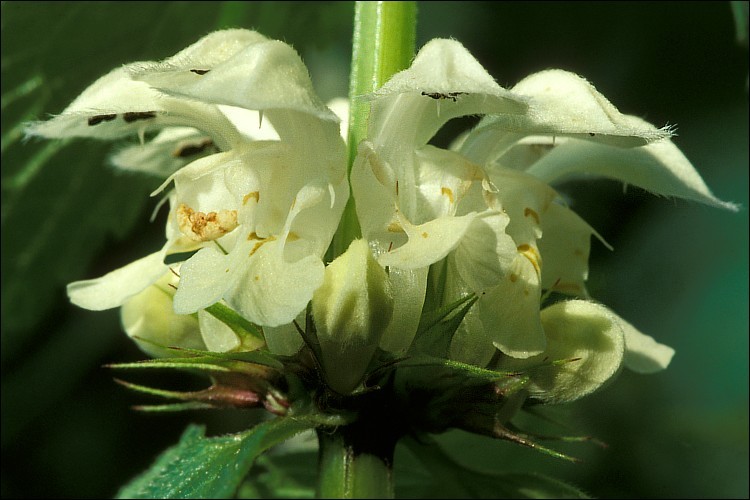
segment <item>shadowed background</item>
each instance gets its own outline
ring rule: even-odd
[[[624,372],[615,383],[585,400],[545,412],[571,429],[550,426],[551,432],[593,435],[609,444],[605,450],[588,443],[550,445],[586,460],[575,466],[512,445],[452,432],[441,437],[442,444],[462,462],[475,468],[541,472],[565,480],[598,497],[649,498],[748,497],[748,85],[747,42],[739,43],[729,3],[582,3],[418,2],[418,47],[436,36],[460,40],[503,86],[509,87],[533,71],[559,67],[584,76],[623,112],[638,115],[657,125],[678,125],[675,140],[719,198],[744,205],[737,215],[683,201],[663,199],[605,180],[566,183],[558,188],[573,199],[573,207],[615,247],[614,253],[593,241],[589,292],[647,334],[677,349],[668,371],[647,377]],[[226,27],[251,28],[294,45],[308,65],[316,88],[324,99],[347,94],[353,5],[349,2],[62,2],[2,3],[2,479],[2,497],[111,497],[121,484],[148,466],[161,449],[176,442],[188,421],[204,422],[212,433],[235,429],[258,416],[253,412],[142,415],[129,409],[144,399],[112,383],[113,373],[101,365],[144,358],[121,331],[117,311],[89,312],[68,305],[65,283],[99,276],[161,247],[163,222],[147,223],[156,201],[147,197],[159,180],[113,171],[106,159],[114,145],[88,140],[69,142],[22,141],[20,123],[58,113],[92,81],[122,63],[166,58],[214,29]],[[425,493],[416,486],[421,473],[406,451],[398,450],[397,493],[408,497]],[[436,140],[447,140],[464,122],[450,122]],[[524,418],[528,431],[547,424]]]

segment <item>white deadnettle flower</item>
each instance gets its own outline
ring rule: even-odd
[[[397,352],[408,346],[418,325],[408,318],[417,316],[424,300],[428,267],[432,265],[436,286],[445,305],[473,291],[479,297],[454,336],[451,357],[486,367],[497,349],[515,359],[531,358],[555,348],[550,320],[558,309],[539,314],[542,289],[585,297],[590,237],[598,234],[566,205],[549,184],[570,174],[584,173],[608,176],[662,195],[677,196],[729,209],[737,208],[714,197],[689,162],[669,139],[669,129],[659,129],[637,118],[622,114],[584,79],[566,71],[551,70],[531,75],[510,90],[501,89],[465,48],[455,41],[435,39],[423,47],[409,69],[400,72],[373,94],[367,141],[361,143],[352,173],[352,186],[364,238],[368,238],[380,263],[390,269],[395,300],[394,320],[380,346]],[[622,334],[626,365],[647,372],[666,367],[674,351],[645,336],[604,307],[584,305],[612,319]],[[479,114],[487,116],[448,151],[427,144],[444,123],[454,117]]]
[[[315,95],[306,68],[296,52],[288,45],[248,30],[225,30],[212,33],[165,61],[133,63],[116,69],[93,84],[60,115],[47,122],[32,124],[27,133],[50,138],[80,136],[114,139],[136,132],[143,142],[145,131],[162,130],[151,142],[122,149],[112,161],[120,167],[147,171],[168,178],[154,195],[174,181],[165,245],[161,250],[98,279],[72,283],[68,288],[72,303],[96,310],[120,306],[159,280],[169,270],[163,259],[169,254],[199,251],[182,263],[173,307],[177,314],[197,313],[203,327],[202,309],[223,299],[248,320],[260,325],[278,326],[289,323],[303,310],[323,280],[323,258],[348,197],[345,148],[336,117]],[[203,331],[203,341],[210,350],[228,350],[240,345],[236,337],[209,338]]]

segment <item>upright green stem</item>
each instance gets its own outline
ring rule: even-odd
[[[386,439],[374,442],[378,444],[374,447],[371,434],[351,433],[349,429],[318,429],[319,449],[319,467],[318,498],[394,498],[394,490],[392,464],[395,441]]]
[[[359,97],[377,90],[395,73],[408,67],[415,52],[416,2],[369,2],[357,1],[355,5],[352,64],[350,86],[350,106],[348,140],[349,149],[348,168],[349,173],[355,160],[358,143],[366,137],[370,105]],[[392,428],[392,420],[382,413],[384,405],[377,404],[372,407],[359,406],[358,421],[346,426],[317,430],[320,447],[318,496],[324,498],[394,498],[392,467],[393,454],[399,430]],[[353,196],[350,196],[337,232],[329,250],[331,260],[345,252],[351,242],[362,235],[357,218]]]
[[[356,1],[355,8],[352,60],[349,92],[350,104],[348,139],[349,151],[349,172],[353,164],[359,142],[366,137],[370,103],[364,101],[359,97],[373,92],[382,86],[393,74],[408,67],[414,55],[415,50],[416,16],[416,2],[386,1]],[[361,237],[361,231],[356,214],[354,199],[350,197],[332,245],[332,258],[342,254],[353,240]]]

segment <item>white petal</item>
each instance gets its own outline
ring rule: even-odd
[[[124,68],[120,67],[101,77],[91,85],[60,114],[48,121],[34,123],[25,130],[28,135],[50,138],[59,138],[77,136],[110,139],[133,133],[147,124],[153,124],[158,114],[164,113],[165,109],[158,99],[159,93],[144,83],[132,81]],[[122,114],[126,112],[155,113],[152,118],[136,120],[129,124],[125,122]]]
[[[518,255],[507,276],[496,285],[481,295],[474,306],[477,310],[485,332],[484,336],[491,338],[495,347],[507,355],[517,358],[527,358],[543,351],[545,347],[545,337],[539,314],[540,295],[541,291],[535,267],[524,256]]]
[[[599,141],[614,143],[621,146],[641,145],[670,136],[667,130],[657,128],[644,121],[634,121],[624,115],[587,81],[576,74],[561,70],[551,69],[530,75],[513,87],[512,91],[530,98],[529,119],[534,132],[561,135],[580,135]]]
[[[236,333],[226,324],[209,313],[201,309],[198,313],[198,320],[200,327],[200,332],[207,349],[213,352],[226,352],[231,351],[240,346],[240,340]]]
[[[417,55],[411,67],[396,74],[375,93],[362,98],[374,100],[371,106],[368,135],[384,158],[400,169],[409,167],[399,167],[401,160],[399,150],[409,151],[424,146],[448,120],[461,116],[480,114],[503,113],[517,114],[525,112],[527,106],[523,97],[516,95],[501,87],[492,78],[461,44],[453,40],[435,39],[424,46]],[[402,210],[412,216],[407,206],[402,204]]]
[[[358,152],[351,173],[351,182],[353,194],[356,200],[356,209],[363,236],[371,242],[379,232],[380,233],[387,229],[396,212],[396,178],[392,167],[380,157],[373,144],[368,141],[362,141],[358,147]]]
[[[662,140],[642,147],[626,149],[571,140],[553,150],[529,168],[527,172],[548,183],[561,181],[569,176],[582,173],[607,177],[640,187],[659,195],[679,197],[735,211],[739,208],[736,204],[721,201],[713,195],[691,163],[670,140]]]
[[[461,217],[444,216],[417,226],[412,225],[402,217],[399,222],[409,238],[408,242],[400,247],[381,255],[379,259],[380,265],[409,269],[416,269],[428,266],[442,259],[459,244],[475,217],[475,212]]]
[[[651,337],[642,333],[629,323],[612,312],[612,314],[617,320],[625,335],[625,349],[624,365],[629,369],[638,373],[647,374],[654,373],[666,369],[675,353],[674,349],[663,344],[658,343]]]
[[[240,279],[234,283],[224,296],[228,303],[250,321],[259,325],[277,326],[289,323],[306,307],[314,292],[323,282],[324,266],[320,258],[310,255],[296,262],[288,262],[283,259],[279,246],[282,242],[272,241],[261,246],[250,259]]]
[[[472,222],[454,253],[456,268],[459,274],[472,291],[479,293],[498,284],[507,274],[517,256],[517,247],[512,238],[505,233],[509,220],[508,216],[499,212],[488,210]]]
[[[219,301],[234,281],[238,280],[244,263],[243,256],[238,252],[226,256],[214,247],[207,247],[200,250],[181,265],[180,271],[181,279],[174,298],[174,309],[177,314],[190,314],[209,306]]]
[[[463,157],[453,152],[426,145],[416,151],[415,162],[417,173],[417,218],[413,223],[421,223],[439,216],[448,215],[455,215],[459,205],[474,181],[481,180],[484,174],[478,166],[469,162]]]
[[[257,32],[244,29],[227,29],[213,32],[205,36],[196,42],[164,61],[164,66],[173,68],[210,69],[227,60],[249,45],[255,43],[266,41],[266,37]],[[201,76],[197,73],[193,72],[197,76]]]
[[[588,261],[590,250],[590,236],[597,233],[587,223],[571,210],[557,203],[552,203],[541,218],[542,236],[538,244],[543,263],[542,270],[542,288],[575,295],[587,296],[585,282],[588,277]]]
[[[451,341],[449,353],[451,359],[485,368],[498,351],[493,344],[492,330],[486,330],[480,318],[479,310],[475,304],[469,310],[460,324]],[[464,283],[456,269],[455,259],[451,256],[446,260],[446,278],[442,288],[443,296],[442,305],[450,304],[472,293],[471,289]]]
[[[160,250],[96,279],[74,282],[67,285],[67,293],[72,303],[80,307],[91,310],[104,310],[120,306],[129,298],[139,293],[162,277],[168,268],[163,262],[164,250]]]
[[[337,122],[337,118],[320,100],[315,93],[304,63],[292,47],[280,41],[258,38],[251,41],[231,57],[210,68],[210,73],[189,75],[191,68],[181,66],[179,78],[175,76],[173,69],[161,74],[158,67],[144,67],[144,71],[134,74],[134,78],[142,80],[169,94],[184,96],[216,104],[224,104],[255,110],[290,109],[314,115],[321,119]]]
[[[429,268],[413,269],[402,269],[390,267],[389,274],[394,301],[393,317],[380,342],[380,348],[394,354],[403,354],[411,344],[416,334],[423,307]]]
[[[531,378],[531,384],[526,387],[532,395],[549,403],[560,403],[573,401],[589,394],[600,388],[620,370],[626,343],[620,323],[606,307],[587,301],[572,300],[555,304],[543,310],[541,316],[545,334],[547,338],[547,348],[536,357],[520,360],[504,357],[496,368],[507,370],[519,370],[527,372]]]
[[[467,107],[473,108],[481,104],[482,113],[493,113],[522,112],[527,108],[524,100],[498,85],[492,77],[470,53],[458,41],[446,39],[433,39],[422,47],[409,68],[392,76],[390,80],[374,93],[376,97],[407,93],[415,93],[420,98],[439,102],[447,107],[460,101],[464,105],[468,105],[467,101],[477,100]],[[426,94],[442,94],[442,97],[423,95],[422,91]],[[478,111],[470,111],[462,114],[472,114]],[[450,93],[458,93],[453,97]]]
[[[493,184],[493,190],[485,190],[485,196],[488,206],[496,210],[503,210],[509,215],[510,221],[506,230],[507,234],[511,236],[519,246],[524,244],[533,245],[542,234],[540,222],[551,203],[557,195],[555,191],[546,184],[526,173],[503,169],[496,169],[490,172],[490,178]]]
[[[529,100],[529,110],[523,115],[498,115],[485,117],[480,123],[462,142],[460,151],[470,159],[482,165],[495,162],[510,149],[513,144],[527,136],[538,135],[578,137],[590,141],[625,147],[641,146],[654,141],[670,137],[670,129],[658,129],[649,123],[621,113],[585,79],[572,73],[560,70],[547,70],[531,75],[513,87],[512,92]]]
[[[26,130],[27,135],[51,138],[78,137],[89,137],[103,139],[114,139],[130,135],[142,135],[147,130],[168,126],[194,126],[210,134],[220,147],[225,147],[238,136],[238,132],[216,107],[196,102],[189,102],[164,95],[143,82],[131,80],[126,66],[115,69],[92,84],[59,115],[46,122],[37,122],[29,125]]]
[[[175,172],[197,158],[216,152],[216,148],[211,139],[194,128],[180,127],[172,127],[163,130],[150,142],[143,144],[125,147],[112,156],[110,160],[113,165],[121,169],[142,172],[164,178]]]

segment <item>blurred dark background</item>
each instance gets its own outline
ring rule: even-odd
[[[593,435],[609,444],[607,450],[588,444],[551,444],[586,461],[575,466],[510,445],[453,432],[441,437],[443,445],[465,463],[486,469],[539,471],[565,480],[598,497],[641,498],[748,497],[748,40],[739,41],[730,2],[598,2],[594,3],[418,2],[418,47],[436,36],[460,40],[503,86],[511,86],[530,73],[548,68],[563,68],[585,76],[623,112],[638,115],[657,125],[677,124],[676,142],[720,199],[742,203],[743,210],[736,214],[682,201],[663,199],[605,180],[557,186],[574,199],[574,208],[616,248],[612,253],[593,241],[589,287],[592,295],[648,334],[677,350],[670,368],[660,374],[645,376],[624,372],[614,384],[580,403],[551,409],[547,413],[571,428],[568,432]],[[210,432],[225,432],[257,417],[253,412],[144,415],[130,409],[144,399],[115,384],[104,364],[144,358],[121,330],[117,311],[89,312],[68,304],[65,283],[99,276],[161,247],[163,225],[147,223],[156,202],[147,195],[160,181],[114,171],[105,161],[113,145],[84,140],[66,144],[22,140],[20,123],[58,113],[97,77],[125,62],[165,59],[212,30],[225,27],[251,28],[294,45],[307,63],[318,92],[325,99],[347,93],[353,4],[344,2],[2,2],[2,8],[2,470],[2,497],[101,497],[114,495],[121,484],[148,466],[159,451],[175,442],[189,421],[207,423]]]

